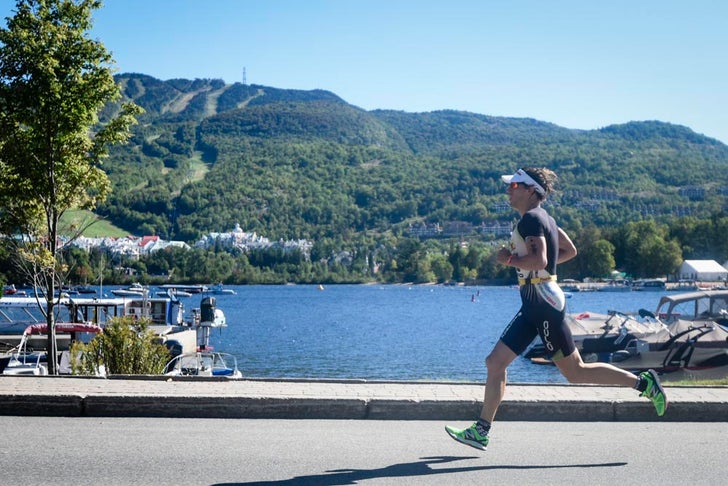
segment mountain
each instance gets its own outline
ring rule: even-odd
[[[115,191],[98,212],[131,233],[192,241],[208,231],[228,231],[236,224],[271,238],[347,238],[366,231],[377,233],[403,230],[412,222],[466,221],[475,224],[496,220],[510,220],[515,216],[505,203],[500,175],[529,165],[548,166],[559,174],[561,191],[550,200],[555,214],[573,224],[611,225],[647,217],[661,218],[687,214],[706,215],[724,206],[728,185],[728,146],[681,126],[655,121],[632,122],[593,130],[572,130],[534,119],[497,117],[452,110],[418,113],[384,110],[365,111],[324,90],[303,91],[202,79],[161,81],[143,74],[123,74],[116,76],[125,100],[132,100],[145,109],[129,143],[113,149],[105,167]],[[102,114],[102,121],[118,109],[119,104],[109,104]]]

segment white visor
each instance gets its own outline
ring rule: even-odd
[[[538,193],[542,195],[546,195],[546,190],[522,169],[518,169],[513,175],[505,175],[501,176],[503,181],[507,183],[523,183],[530,186],[534,187]]]

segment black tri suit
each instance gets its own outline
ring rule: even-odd
[[[566,308],[565,297],[556,280],[556,272],[558,253],[558,227],[555,220],[540,206],[526,212],[518,223],[511,239],[511,253],[517,256],[527,255],[526,238],[530,236],[535,237],[544,237],[546,241],[547,265],[544,270],[532,271],[517,269],[522,305],[519,311],[506,328],[499,339],[518,356],[525,351],[538,334],[541,339],[549,357],[554,361],[567,356],[574,352],[575,346],[571,332],[565,320]]]

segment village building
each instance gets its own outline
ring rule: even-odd
[[[710,282],[725,281],[728,277],[728,270],[723,266],[714,260],[685,260],[680,267],[677,275],[679,280],[685,280],[705,282]]]
[[[157,251],[170,247],[175,247],[188,250],[192,247],[183,241],[166,241],[155,235],[149,235],[141,237],[129,236],[120,238],[106,237],[96,238],[80,237],[69,243],[73,246],[89,251],[93,248],[101,249],[113,255],[119,255],[136,260]],[[232,231],[225,233],[210,233],[202,237],[194,246],[201,248],[209,248],[217,244],[227,248],[235,248],[246,252],[251,250],[260,249],[278,248],[285,252],[301,251],[308,259],[314,243],[305,239],[272,241],[254,232],[249,233],[242,230],[238,224]]]

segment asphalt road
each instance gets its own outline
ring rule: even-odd
[[[558,422],[500,422],[495,424],[489,449],[484,452],[459,444],[445,435],[443,421],[314,420],[18,417],[0,416],[0,429],[5,440],[0,452],[0,484],[25,485],[73,484],[78,485],[202,485],[275,484],[279,485],[410,484],[642,484],[722,484],[728,475],[725,453],[728,448],[728,423]]]

